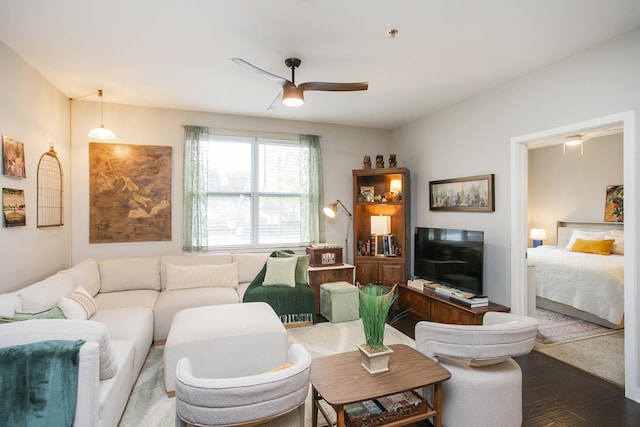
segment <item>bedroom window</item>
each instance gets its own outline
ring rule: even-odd
[[[310,162],[315,162],[315,150],[319,148],[303,139],[299,140],[260,137],[256,136],[228,136],[209,133],[206,142],[201,148],[202,161],[206,163],[206,221],[206,246],[208,250],[247,248],[290,247],[303,247],[314,241],[316,234],[312,225],[319,220],[307,220],[311,217],[318,217],[319,196],[312,190],[316,186],[311,184],[318,177],[311,176],[318,167],[309,167]]]

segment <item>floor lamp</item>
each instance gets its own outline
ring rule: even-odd
[[[327,217],[331,218],[335,218],[338,209],[338,205],[340,205],[344,211],[345,211],[349,218],[345,239],[345,258],[348,264],[349,248],[348,243],[350,227],[352,220],[352,214],[339,199],[334,202],[323,208],[323,212]]]

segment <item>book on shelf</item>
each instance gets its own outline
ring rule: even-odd
[[[396,410],[408,406],[415,406],[420,405],[423,401],[423,399],[413,391],[408,391],[396,394],[382,397],[377,399],[378,403],[387,411],[391,412]]]
[[[449,297],[455,296],[459,298],[470,298],[474,296],[474,294],[470,292],[464,292],[460,290],[454,288],[450,288],[445,286],[443,286],[436,288],[435,293],[446,298],[451,298]]]
[[[372,415],[381,413],[384,409],[374,400],[369,400],[361,402],[345,405],[344,407],[346,419],[367,419]]]
[[[475,308],[488,306],[489,302],[488,297],[484,296],[474,296],[470,298],[465,298],[454,295],[450,295],[449,299],[454,302],[459,303],[471,308]]]

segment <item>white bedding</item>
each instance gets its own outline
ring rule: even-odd
[[[622,322],[624,310],[624,256],[612,254],[607,256],[576,252],[572,252],[563,247],[542,245],[536,248],[528,248],[528,264],[535,266],[536,295],[591,313],[616,325]]]

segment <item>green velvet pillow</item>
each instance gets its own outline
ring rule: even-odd
[[[277,254],[278,257],[296,257],[297,261],[295,272],[295,282],[305,284],[307,283],[307,272],[309,265],[309,255],[297,255],[286,252],[279,251]]]
[[[51,307],[51,309],[37,313],[20,313],[16,312],[14,316],[10,317],[0,317],[0,323],[9,323],[18,321],[22,321],[34,319],[66,319],[62,311],[58,306]]]
[[[279,258],[269,257],[267,259],[265,276],[263,282],[263,286],[286,286],[295,287],[296,282],[295,279],[295,274],[297,262],[297,259],[293,257],[289,258]]]

